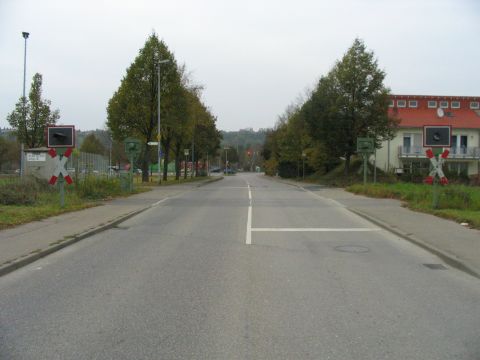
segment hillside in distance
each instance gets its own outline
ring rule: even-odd
[[[251,128],[247,128],[245,129],[241,129],[237,131],[221,131],[223,138],[222,143],[222,147],[227,146],[235,148],[239,148],[246,149],[252,148],[257,149],[262,147],[264,143],[266,134],[269,129],[260,129],[257,131],[255,131]]]

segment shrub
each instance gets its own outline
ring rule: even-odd
[[[76,190],[79,197],[92,200],[109,198],[109,197],[121,194],[122,192],[119,179],[110,179],[91,177],[87,177],[82,181],[76,182]]]
[[[297,163],[296,162],[288,161],[280,161],[278,165],[278,173],[280,177],[285,178],[294,178],[298,176],[299,172],[299,168]]]
[[[449,208],[449,209],[472,210],[480,210],[480,202],[478,198],[478,194],[473,190],[476,188],[470,188],[466,186],[448,186],[443,189],[442,196],[439,206],[440,208],[445,209]]]
[[[266,160],[264,164],[265,170],[265,174],[268,175],[272,176],[276,175],[277,171],[278,163],[274,158],[269,158],[271,159]]]
[[[33,178],[19,179],[17,178],[11,181],[5,182],[0,186],[0,204],[7,205],[30,205],[35,203],[40,192],[45,192],[50,190],[47,182],[45,181]]]

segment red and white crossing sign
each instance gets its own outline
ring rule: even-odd
[[[52,176],[50,179],[49,184],[54,185],[56,182],[60,174],[61,174],[68,184],[74,183],[72,179],[69,175],[65,167],[67,161],[72,152],[72,148],[68,148],[65,152],[62,157],[59,157],[55,149],[52,147],[48,153],[53,159],[55,163],[55,168]]]
[[[436,158],[431,148],[426,151],[427,158],[428,156],[433,167],[427,178],[423,181],[428,184],[433,184],[434,178],[437,174],[440,180],[440,184],[444,185],[448,185],[448,180],[443,173],[442,166],[445,160],[449,154],[449,150],[446,148],[440,156],[438,160]]]

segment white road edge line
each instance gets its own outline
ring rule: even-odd
[[[250,185],[251,184],[247,183],[248,187],[248,191],[249,203],[247,219],[246,239],[246,244],[251,246],[252,242],[252,236],[251,231],[252,233],[252,197]]]
[[[165,201],[169,199],[169,197],[167,197],[163,199],[156,202],[151,205],[151,207],[157,206]]]
[[[252,228],[249,230],[256,232],[365,232],[380,231],[380,228]]]

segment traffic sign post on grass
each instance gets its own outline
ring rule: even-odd
[[[438,184],[447,185],[448,181],[443,171],[442,166],[448,157],[449,153],[448,147],[449,149],[451,146],[451,126],[445,125],[440,125],[436,126],[432,125],[424,126],[423,133],[424,147],[432,147],[426,150],[426,155],[430,160],[431,166],[431,170],[428,176],[424,179],[424,183],[433,185],[432,198],[432,206],[434,209],[438,208],[439,202],[439,191]]]
[[[55,168],[49,182],[50,185],[54,185],[58,182],[60,197],[60,205],[63,209],[65,205],[65,195],[64,182],[66,181],[69,185],[73,183],[73,181],[65,167],[66,164],[75,146],[75,127],[72,125],[66,125],[62,126],[47,126],[46,133],[46,139],[47,147],[50,148],[48,153],[54,161]]]
[[[133,193],[133,178],[134,162],[141,152],[141,144],[140,140],[133,138],[126,138],[124,141],[125,147],[125,151],[128,157],[130,162],[129,177],[129,191]]]
[[[357,137],[357,152],[358,154],[362,154],[364,160],[363,167],[364,181],[364,185],[366,185],[367,181],[368,158],[375,151],[374,140],[373,138],[363,138],[359,137],[358,139]]]
[[[49,182],[50,185],[55,185],[58,179],[58,182],[60,194],[60,206],[63,208],[65,204],[65,197],[64,182],[66,181],[69,185],[73,183],[73,181],[70,176],[65,167],[66,164],[72,152],[72,148],[68,148],[66,149],[62,148],[58,148],[58,155],[56,149],[51,148],[48,153],[52,158],[55,164],[55,168]]]

